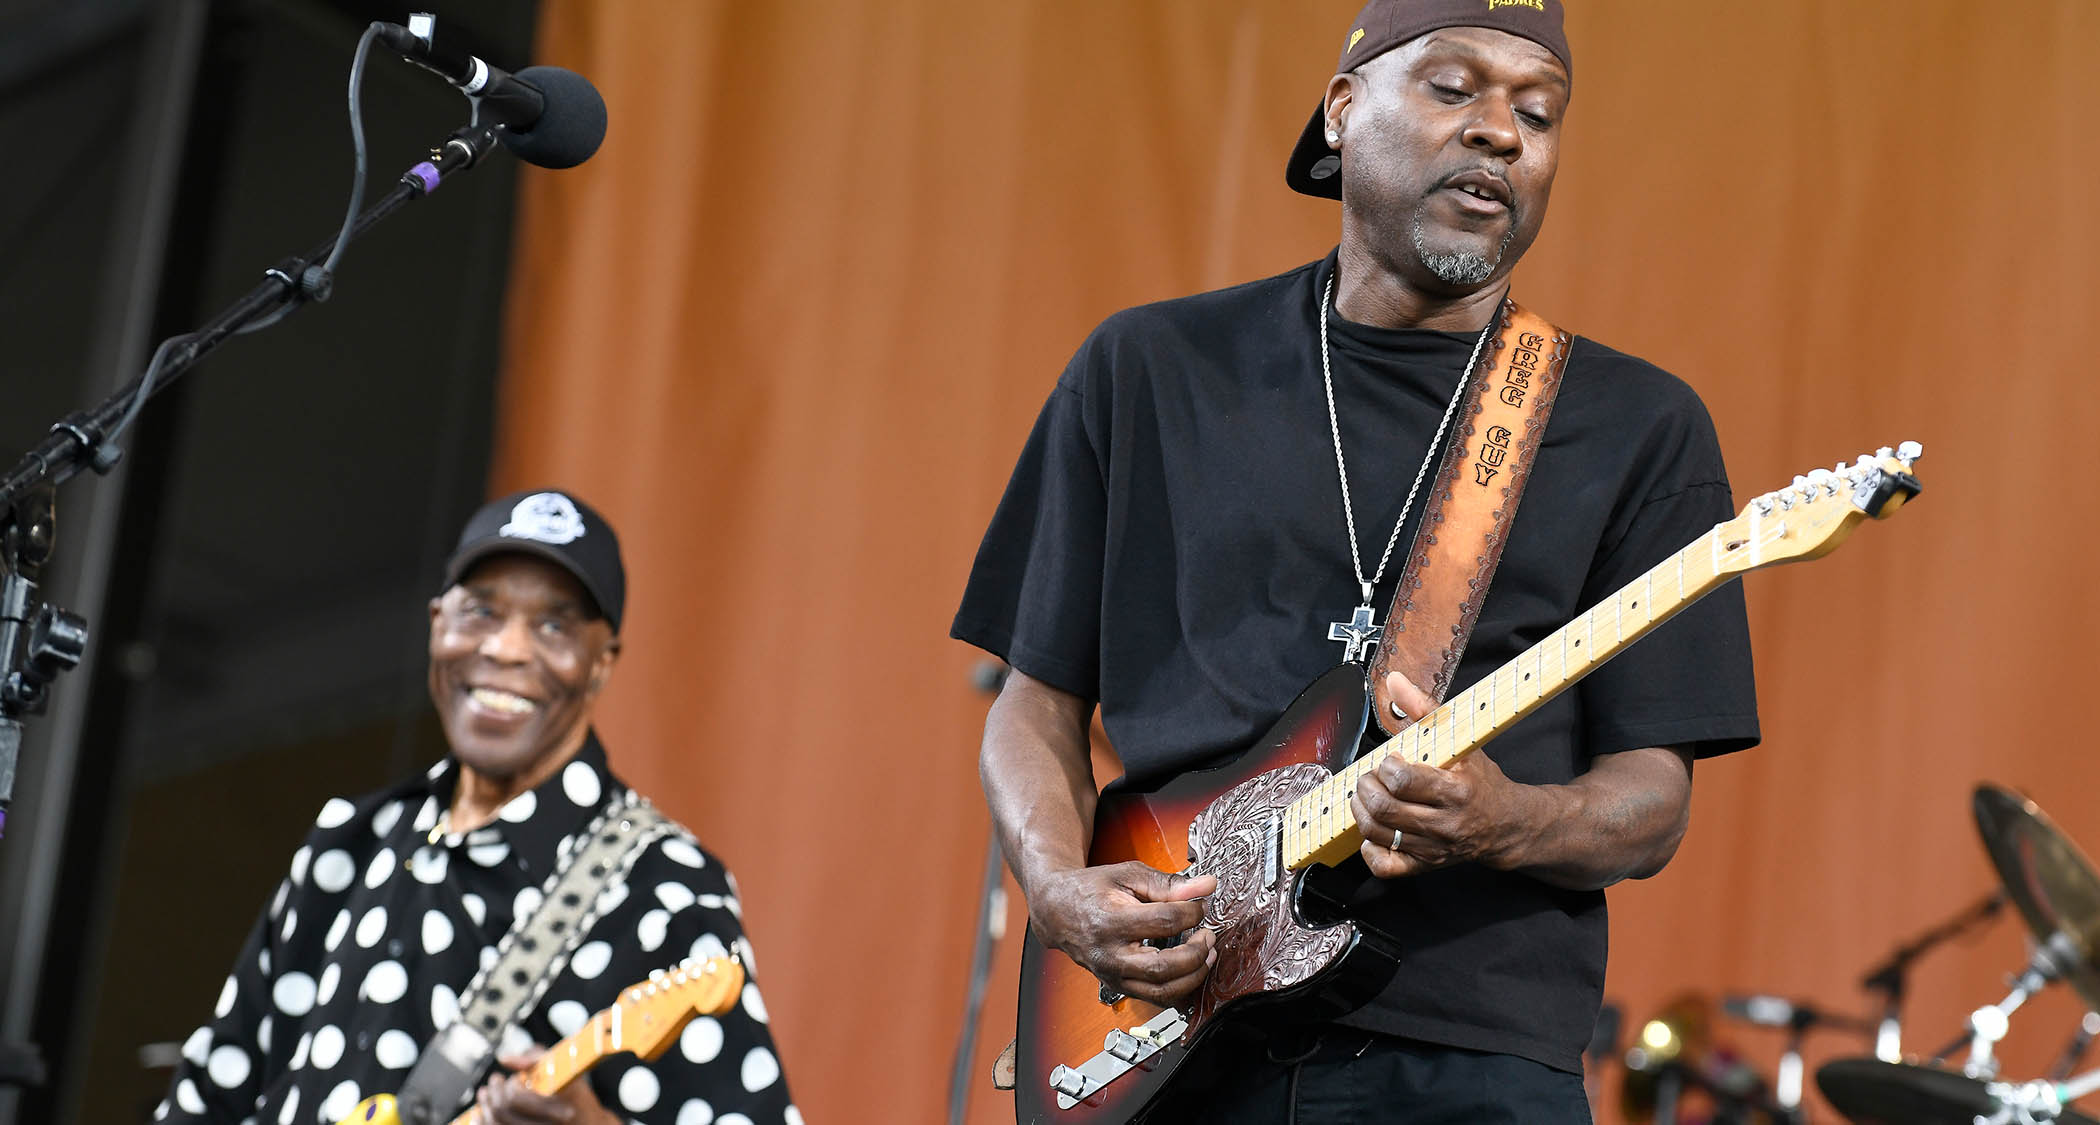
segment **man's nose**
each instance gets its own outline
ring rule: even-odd
[[[506,663],[524,663],[529,660],[531,649],[530,627],[524,615],[511,615],[504,619],[500,628],[488,634],[480,647],[481,655]]]

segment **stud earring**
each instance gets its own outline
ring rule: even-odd
[[[1330,127],[1326,132],[1326,139],[1330,145],[1338,144],[1341,138],[1339,130]]]

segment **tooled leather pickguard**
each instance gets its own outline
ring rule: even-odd
[[[1203,922],[1217,937],[1217,960],[1192,1004],[1191,1025],[1202,1024],[1228,1002],[1256,993],[1273,992],[1304,983],[1334,963],[1355,937],[1354,927],[1345,923],[1315,930],[1299,925],[1292,906],[1293,873],[1277,863],[1274,883],[1268,882],[1271,819],[1280,817],[1285,806],[1332,775],[1319,765],[1299,764],[1262,774],[1225,793],[1194,819],[1189,834],[1195,872],[1216,875],[1219,889],[1206,899]]]

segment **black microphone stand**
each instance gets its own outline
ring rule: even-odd
[[[267,326],[310,301],[327,300],[334,278],[322,265],[339,241],[334,236],[309,253],[288,259],[266,271],[263,280],[200,328],[163,343],[154,365],[92,409],[69,415],[52,426],[46,438],[0,478],[0,832],[4,832],[26,719],[44,713],[51,684],[60,673],[77,665],[86,647],[89,625],[79,616],[39,600],[38,583],[56,545],[55,495],[57,486],[87,467],[105,473],[122,457],[115,439],[145,397],[162,391],[230,337]],[[496,125],[462,126],[401,177],[392,191],[360,213],[347,230],[352,239],[404,205],[432,193],[448,176],[476,165],[498,142]]]
[[[1901,1012],[1908,969],[1919,956],[1995,917],[2007,902],[2003,890],[1994,890],[1954,916],[1899,947],[1863,977],[1862,986],[1865,990],[1882,992],[1884,998],[1883,1011],[1876,1039],[1876,1057],[1886,1062],[1901,1062]]]

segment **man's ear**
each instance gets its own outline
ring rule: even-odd
[[[1338,74],[1331,78],[1326,91],[1324,103],[1324,130],[1331,147],[1339,147],[1339,143],[1346,131],[1346,117],[1354,102],[1356,76],[1352,74]]]
[[[593,695],[603,690],[618,659],[621,649],[620,637],[615,634],[610,638],[594,663],[591,675],[591,691]]]

